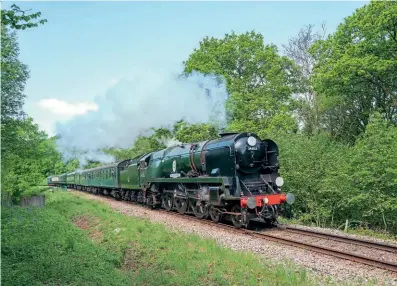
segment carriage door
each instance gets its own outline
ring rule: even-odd
[[[148,154],[139,161],[138,171],[139,173],[139,184],[142,188],[142,185],[147,183],[149,179],[148,176],[149,174],[148,169],[150,162],[151,154]]]

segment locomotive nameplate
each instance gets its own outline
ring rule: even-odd
[[[173,178],[177,178],[181,177],[181,174],[179,173],[174,173],[170,174],[170,177]]]

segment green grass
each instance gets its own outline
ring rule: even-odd
[[[271,264],[250,253],[236,252],[216,245],[215,240],[203,239],[197,236],[168,231],[164,226],[118,213],[103,203],[76,196],[68,192],[46,193],[47,199],[45,208],[22,209],[18,207],[2,209],[2,285],[177,285],[314,285],[315,281],[309,279],[306,272],[292,265],[284,266]]]

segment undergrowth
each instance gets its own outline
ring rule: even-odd
[[[45,192],[49,190],[50,188],[47,186],[34,186],[32,187],[31,187],[22,193],[22,196],[25,197],[29,197],[41,195]]]

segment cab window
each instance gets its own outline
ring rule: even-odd
[[[146,168],[149,164],[149,160],[150,162],[151,156],[153,154],[148,154],[147,156],[143,157],[140,161],[140,168]]]

